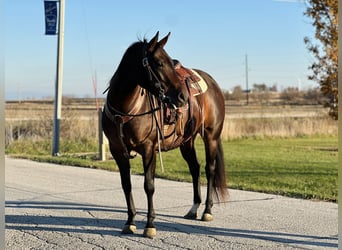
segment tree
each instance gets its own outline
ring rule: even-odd
[[[338,56],[338,47],[337,43],[338,39],[338,0],[306,0],[308,6],[305,15],[313,20],[313,25],[315,28],[315,37],[319,43],[314,44],[310,38],[306,37],[305,36],[304,41],[309,51],[314,56],[315,60],[309,68],[312,70],[312,74],[308,78],[319,83],[323,95],[327,97],[327,101],[324,105],[329,108],[329,113],[334,119],[338,120],[338,74],[337,70]]]
[[[266,84],[263,83],[259,84],[255,83],[254,85],[253,83],[253,90],[257,92],[264,92],[268,89],[267,88]]]
[[[244,94],[242,89],[241,86],[238,85],[234,87],[231,95],[231,99],[234,100],[240,101],[243,98]]]
[[[281,92],[280,98],[288,102],[289,103],[298,104],[301,98],[302,94],[299,90],[298,88],[294,87],[289,87],[285,89]]]

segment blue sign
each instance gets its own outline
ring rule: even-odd
[[[45,17],[45,34],[48,35],[56,35],[57,33],[57,1],[44,1]]]

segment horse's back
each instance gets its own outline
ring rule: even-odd
[[[197,97],[199,103],[202,103],[204,120],[204,125],[212,129],[216,130],[216,136],[220,136],[225,116],[225,102],[223,93],[221,89],[218,84],[212,76],[206,72],[201,70],[195,69],[196,72],[204,79],[208,86],[207,91]]]
[[[218,97],[220,101],[224,101],[224,96],[222,91],[220,87],[214,78],[208,73],[202,70],[197,69],[193,69],[203,78],[203,80],[207,83],[208,87],[207,91],[209,91],[209,96],[214,94],[215,92],[217,95],[217,99]]]

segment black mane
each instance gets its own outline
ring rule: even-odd
[[[109,84],[109,88],[110,88],[116,85],[117,81],[120,77],[121,76],[125,75],[129,75],[131,70],[130,65],[135,61],[136,63],[140,63],[143,55],[143,49],[145,45],[147,42],[145,38],[143,41],[138,41],[129,46],[124,53],[120,62],[114,74],[111,79]]]

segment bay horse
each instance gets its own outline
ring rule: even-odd
[[[121,233],[132,234],[136,231],[135,219],[136,211],[133,199],[130,172],[130,162],[133,152],[141,154],[144,171],[144,189],[147,196],[148,210],[144,236],[152,239],[156,234],[156,229],[154,224],[155,214],[153,203],[153,196],[155,189],[154,183],[156,164],[156,155],[158,148],[163,151],[179,147],[182,155],[189,167],[193,183],[193,206],[184,217],[188,219],[196,219],[199,206],[201,202],[200,179],[200,165],[197,159],[194,144],[195,136],[200,133],[204,141],[206,161],[205,169],[207,180],[207,195],[202,220],[210,222],[213,218],[211,210],[213,205],[213,194],[222,201],[227,197],[226,173],[220,137],[223,125],[225,113],[224,97],[218,85],[210,75],[200,70],[196,70],[197,74],[207,83],[207,90],[194,97],[191,93],[188,81],[182,81],[175,69],[173,61],[163,48],[169,39],[170,32],[158,42],[159,31],[150,41],[144,40],[133,43],[125,52],[118,67],[110,81],[102,118],[103,131],[108,139],[110,151],[119,168],[122,188],[125,196],[128,212],[128,219]]]

